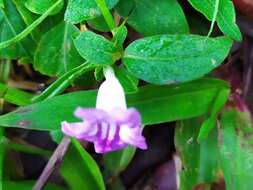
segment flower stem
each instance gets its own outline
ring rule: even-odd
[[[36,20],[24,30],[20,33],[11,39],[0,43],[0,49],[6,48],[7,47],[23,39],[27,36],[42,22],[46,19],[49,15],[62,1],[63,0],[59,0],[55,3],[44,13]]]
[[[68,137],[64,137],[54,152],[39,178],[33,188],[33,190],[42,190],[43,188],[46,184],[52,174],[55,170],[60,164],[62,162],[63,158],[67,151],[71,142],[71,141]]]
[[[87,61],[81,65],[70,70],[64,74],[60,77],[45,90],[39,95],[33,98],[32,101],[33,102],[37,102],[39,101],[48,99],[60,94],[61,93],[75,80],[85,73],[94,69],[95,69],[95,65],[89,64],[88,65],[88,61]]]
[[[113,68],[111,66],[107,66],[103,68],[103,72],[106,79],[108,79],[115,78],[115,74]]]
[[[114,19],[107,6],[105,2],[105,0],[96,0],[96,2],[105,20],[107,24],[110,29],[111,30],[115,28],[116,26]]]

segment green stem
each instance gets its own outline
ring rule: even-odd
[[[115,28],[116,26],[114,19],[107,6],[105,2],[105,0],[96,0],[96,2],[106,22],[110,29],[111,30]]]
[[[216,21],[219,9],[219,0],[216,0],[215,3],[214,11],[212,19],[212,22],[207,36],[208,38],[211,34],[213,30],[214,26],[214,25]]]
[[[62,1],[63,0],[59,0],[55,3],[44,13],[36,20],[24,30],[20,33],[11,39],[0,43],[0,49],[6,48],[7,47],[23,39],[28,35],[42,22],[46,19],[49,15]]]
[[[11,60],[7,59],[8,60],[0,60],[0,82],[6,82],[8,80],[10,72]]]
[[[85,63],[79,66],[74,68],[71,70],[67,72],[59,78],[53,83],[44,91],[38,96],[34,97],[32,100],[32,102],[37,102],[39,101],[48,99],[60,94],[61,93],[75,80],[85,73],[95,68],[95,65],[89,64],[88,65],[88,61],[85,62]]]

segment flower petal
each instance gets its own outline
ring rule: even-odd
[[[129,125],[121,125],[120,127],[120,131],[119,133],[120,139],[124,142],[132,145],[142,149],[147,149],[147,145],[145,139],[142,135],[140,126],[132,127],[127,126]]]
[[[65,134],[70,136],[75,137],[80,140],[84,140],[89,141],[94,143],[96,153],[103,153],[120,149],[128,146],[128,144],[138,147],[142,149],[148,149],[144,138],[141,133],[141,118],[139,113],[136,109],[132,108],[123,110],[125,109],[114,108],[111,112],[107,112],[103,110],[91,108],[80,108],[80,107],[76,109],[75,114],[78,117],[84,120],[83,122],[79,122],[73,123],[62,122],[62,130]]]
[[[86,124],[86,122],[78,122],[74,123],[62,122],[61,124],[61,128],[64,133],[69,136],[74,137],[78,139],[86,140],[89,141],[93,141],[97,138],[96,135],[98,131],[98,130],[97,126],[93,125],[94,126]]]
[[[125,98],[125,94],[123,88],[118,80],[115,76],[113,71],[111,67],[109,67],[104,70],[104,74],[106,78],[106,80],[100,85],[97,96],[96,104],[96,108],[104,110],[109,112],[114,109],[117,108],[123,109],[127,109],[126,101]]]
[[[126,124],[130,127],[139,126],[141,126],[141,117],[139,113],[136,109],[132,108],[128,108],[130,109],[121,110],[123,109],[115,109],[110,112],[115,122],[119,125]]]
[[[107,140],[107,144],[105,141],[95,141],[94,144],[95,151],[98,153],[104,153],[118,150],[128,146],[128,144],[121,142],[108,142]]]
[[[74,115],[77,117],[81,119],[86,121],[87,123],[91,123],[91,124],[95,122],[98,122],[109,117],[109,115],[104,110],[92,108],[83,108],[79,107],[75,110]]]

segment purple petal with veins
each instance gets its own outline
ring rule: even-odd
[[[85,140],[94,143],[96,153],[104,153],[121,149],[129,145],[132,145],[142,149],[147,149],[145,138],[141,135],[141,118],[139,113],[135,108],[123,109],[116,108],[108,112],[101,109],[91,108],[86,109],[78,107],[73,115],[83,120],[82,122],[71,123],[65,122],[61,122],[62,130],[66,135],[70,136],[75,137],[80,140]]]

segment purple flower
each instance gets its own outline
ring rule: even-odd
[[[129,144],[138,147],[142,149],[146,149],[147,147],[145,140],[141,133],[141,118],[139,113],[136,109],[132,108],[127,109],[124,91],[121,85],[118,80],[115,76],[113,71],[111,67],[107,67],[104,72],[106,79],[99,88],[96,103],[96,108],[81,108],[79,107],[75,110],[74,115],[82,120],[82,122],[71,123],[65,122],[67,121],[62,122],[62,130],[66,135],[74,137],[80,140],[85,140],[94,143],[96,153],[103,153],[120,149],[125,147],[129,145]]]

